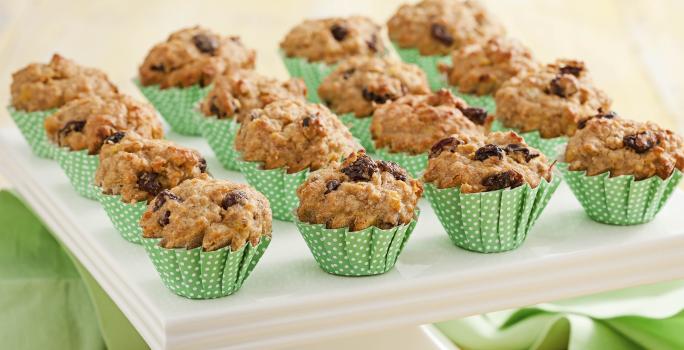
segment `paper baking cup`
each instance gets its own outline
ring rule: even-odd
[[[177,295],[193,299],[209,299],[221,297],[233,294],[239,289],[250,274],[268,246],[272,238],[265,235],[255,247],[248,243],[236,251],[231,251],[229,246],[214,251],[206,252],[200,247],[193,249],[169,249],[161,247],[159,238],[142,238],[143,245],[160,276],[164,285]]]
[[[432,183],[425,183],[426,194],[437,216],[452,242],[463,249],[483,253],[493,253],[506,251],[518,248],[524,241],[530,230],[545,207],[561,181],[555,175],[550,183],[544,180],[533,190],[528,184],[512,189],[505,189],[494,191],[478,193],[461,193],[459,188],[438,189]]]
[[[462,99],[471,107],[476,107],[483,108],[490,114],[495,114],[496,110],[496,104],[493,96],[489,95],[483,95],[481,96],[473,94],[468,94],[460,92],[457,87],[449,86],[449,90],[456,96]]]
[[[98,200],[99,188],[95,186],[94,182],[96,170],[99,164],[99,155],[89,155],[87,150],[73,151],[63,147],[51,146],[55,149],[56,159],[65,173],[76,192],[83,197],[94,200]]]
[[[492,124],[491,131],[514,131],[523,138],[527,144],[537,149],[550,159],[559,159],[563,154],[568,141],[568,136],[563,136],[552,138],[543,138],[538,131],[524,132],[520,132],[514,128],[506,128],[500,121],[496,120]]]
[[[392,152],[385,148],[376,149],[374,156],[383,160],[390,161],[396,163],[406,170],[415,178],[420,178],[427,165],[428,159],[428,154],[424,153],[416,155],[398,152]]]
[[[438,90],[446,85],[444,75],[439,71],[438,66],[439,63],[448,63],[450,58],[448,55],[440,55],[424,56],[420,54],[418,49],[414,49],[402,48],[394,42],[392,44],[400,57],[404,62],[417,65],[419,67],[425,72],[430,88],[434,91]]]
[[[266,170],[262,169],[262,163],[258,162],[250,162],[237,159],[238,165],[249,184],[266,196],[270,203],[272,213],[274,218],[283,221],[293,221],[292,211],[300,204],[296,192],[297,188],[301,185],[309,174],[309,170],[304,170],[289,175],[284,168]]]
[[[320,62],[310,62],[306,59],[293,57],[287,57],[281,50],[279,53],[284,64],[291,77],[295,77],[303,79],[307,88],[307,97],[309,101],[316,103],[320,103],[321,101],[317,93],[318,88],[323,80],[333,71],[336,65],[330,65]]]
[[[239,124],[234,118],[226,119],[218,119],[214,117],[206,117],[196,110],[192,112],[195,113],[202,119],[201,128],[201,133],[213,151],[222,166],[226,169],[234,171],[239,171],[237,160],[239,154],[234,147],[234,141],[239,129]]]
[[[419,212],[417,211],[414,219],[410,223],[385,230],[375,227],[371,227],[358,231],[350,232],[349,228],[327,229],[323,224],[310,224],[299,221],[294,214],[295,223],[316,261],[323,270],[331,274],[346,276],[364,276],[381,274],[387,272],[394,266],[399,255],[404,248],[416,224]]]
[[[100,188],[98,188],[97,199],[100,202],[115,228],[124,239],[132,243],[138,244],[142,244],[142,230],[139,224],[141,218],[147,207],[147,202],[143,201],[134,203],[125,203],[120,195],[110,195],[102,193]]]
[[[366,153],[374,153],[374,143],[370,129],[370,126],[372,122],[372,117],[364,117],[360,118],[356,117],[354,113],[347,113],[339,116],[339,118],[347,127],[355,138],[357,138],[366,151]]]
[[[50,115],[54,113],[57,109],[52,109],[43,111],[29,112],[21,111],[17,110],[12,107],[7,107],[7,110],[35,155],[42,158],[55,159],[55,148],[50,146],[44,127],[44,120]]]
[[[175,87],[162,89],[157,85],[143,86],[137,78],[133,81],[143,94],[169,124],[173,131],[185,135],[198,136],[201,134],[200,127],[202,120],[192,111],[196,105],[210,90],[210,86],[201,87],[197,84],[192,86],[183,88]]]
[[[668,200],[682,178],[682,172],[676,169],[671,176],[664,180],[657,176],[641,180],[635,180],[633,175],[626,175],[610,177],[608,172],[593,176],[588,176],[585,171],[570,171],[567,163],[560,163],[559,168],[563,174],[565,180],[589,217],[593,220],[602,223],[616,225],[632,225],[645,223],[651,221]]]

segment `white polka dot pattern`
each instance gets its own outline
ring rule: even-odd
[[[321,101],[317,93],[317,89],[326,76],[330,74],[334,69],[336,65],[330,65],[320,62],[310,62],[305,59],[292,57],[288,57],[280,50],[280,55],[288,71],[290,76],[303,79],[307,88],[308,100],[314,103],[320,103]]]
[[[349,232],[348,228],[328,229],[323,225],[318,225],[301,222],[293,215],[295,223],[316,261],[323,270],[331,274],[346,276],[364,276],[381,274],[387,272],[394,266],[399,255],[404,248],[417,222],[419,212],[416,212],[415,218],[408,224],[385,230],[375,227],[370,227],[359,231]]]
[[[184,135],[197,136],[201,135],[200,128],[202,120],[192,112],[196,105],[210,90],[210,86],[202,87],[195,85],[189,87],[181,88],[176,87],[164,89],[160,89],[158,85],[143,86],[137,78],[134,81],[136,85],[143,94],[169,124],[174,131]]]
[[[35,155],[42,158],[55,159],[55,148],[50,145],[45,131],[44,124],[44,119],[56,111],[56,109],[32,112],[18,111],[11,107],[8,107],[7,110]]]
[[[385,148],[377,149],[375,155],[379,158],[386,161],[390,161],[398,164],[409,172],[409,174],[415,178],[420,178],[427,165],[428,159],[428,154],[426,153],[416,155],[412,155],[404,153],[393,153]]]
[[[339,116],[339,118],[347,127],[355,138],[357,138],[368,154],[371,154],[375,152],[374,142],[371,134],[370,127],[372,121],[372,117],[357,118],[354,113],[347,113]]]
[[[555,175],[551,182],[542,181],[538,187],[533,189],[526,185],[511,189],[505,189],[487,192],[463,194],[458,188],[439,189],[430,183],[425,183],[425,192],[439,220],[454,244],[464,249],[482,253],[493,253],[511,250],[519,247],[524,241],[527,235],[560,183],[560,179]]]
[[[95,172],[99,164],[99,155],[89,155],[87,150],[75,151],[70,151],[68,148],[51,146],[55,148],[56,159],[67,176],[72,186],[78,194],[88,199],[97,200],[99,189],[94,185]]]
[[[506,128],[500,121],[495,120],[491,126],[492,131],[507,131],[509,130],[514,131],[524,138],[525,142],[529,145],[539,150],[551,160],[559,159],[564,152],[568,139],[567,135],[553,138],[542,138],[538,131],[535,131],[522,133],[513,128]]]
[[[233,171],[239,171],[237,160],[239,154],[234,147],[234,141],[238,131],[239,125],[234,118],[226,119],[219,119],[212,117],[205,117],[196,109],[193,111],[202,122],[200,127],[202,135],[207,141],[219,161],[225,169]]]
[[[111,195],[103,194],[99,188],[97,188],[97,199],[100,202],[115,228],[125,240],[135,244],[141,244],[142,234],[142,230],[139,224],[141,218],[147,207],[147,203],[144,201],[131,204],[123,202],[120,195]]]
[[[204,252],[201,247],[189,250],[183,249],[167,249],[159,246],[160,239],[142,238],[143,245],[166,287],[176,294],[191,299],[208,299],[222,297],[235,293],[242,285],[264,253],[272,238],[265,235],[255,247],[248,243],[236,251],[231,251],[230,246],[215,251]]]
[[[598,222],[615,225],[632,225],[644,223],[651,221],[667,201],[682,177],[682,171],[675,170],[669,178],[664,180],[657,176],[637,181],[630,175],[626,175],[609,178],[609,172],[593,176],[588,176],[585,171],[570,171],[567,163],[561,163],[558,167],[562,172],[565,180],[589,217]]]

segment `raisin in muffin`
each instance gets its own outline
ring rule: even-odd
[[[423,191],[422,185],[411,177],[395,163],[373,160],[362,151],[350,155],[342,164],[337,163],[331,166],[312,173],[297,190],[297,195],[300,201],[297,214],[300,221],[315,224],[324,224],[331,229],[349,227],[350,231],[362,230],[371,226],[386,229],[409,223],[415,216],[418,201]]]
[[[368,18],[361,16],[352,16],[344,18],[338,17],[306,20],[293,28],[279,45],[287,57],[294,57],[303,58],[311,62],[323,62],[327,64],[333,64],[343,59],[354,56],[371,56],[384,53],[386,49],[382,39],[381,27]]]
[[[100,162],[95,174],[95,183],[102,189],[103,193],[111,195],[121,195],[123,202],[132,203],[151,200],[162,190],[169,189],[178,185],[185,180],[197,177],[201,174],[206,172],[207,165],[205,159],[195,150],[179,146],[172,142],[164,140],[145,139],[133,133],[117,132],[106,139],[99,153]]]
[[[540,65],[534,60],[530,50],[515,39],[503,37],[497,37],[481,43],[477,43],[462,47],[452,52],[451,56],[452,66],[440,66],[441,70],[446,73],[449,84],[453,86],[457,86],[460,92],[481,95],[487,95],[496,92],[505,81],[520,74],[537,69]]]
[[[237,36],[222,36],[205,28],[194,26],[196,27],[182,29],[171,34],[166,41],[155,45],[150,51],[139,69],[140,82],[145,86],[152,85],[158,85],[162,88],[177,87],[186,87],[197,84],[205,86],[211,83],[215,78],[226,70],[243,68],[248,69],[254,68],[256,55],[255,50],[246,48]]]
[[[371,130],[376,148],[387,148],[391,152],[401,152],[415,155],[428,152],[433,144],[451,134],[482,135],[488,130],[493,118],[482,108],[468,107],[466,103],[446,89],[442,89],[430,95],[409,95],[402,97],[395,101],[387,103],[381,106],[374,112],[371,126]]]
[[[387,57],[354,57],[340,63],[332,73],[328,75],[318,88],[318,93],[321,99],[336,113],[353,113],[358,117],[366,117],[371,115],[377,106],[396,99],[407,94],[424,94],[430,92],[425,73],[416,66]]]
[[[570,170],[584,170],[590,176],[610,172],[611,177],[626,175],[634,175],[636,181],[658,175],[663,179],[668,178],[675,169],[684,170],[684,142],[680,136],[651,122],[640,122],[619,118],[612,112],[597,115],[580,121],[577,132],[569,140],[565,154],[565,160],[569,165]]]
[[[89,95],[110,96],[117,94],[117,88],[102,70],[80,66],[73,61],[54,53],[49,64],[33,63],[12,74],[11,92],[12,105],[16,110],[37,111],[58,108],[70,101]]]
[[[103,97],[92,95],[69,102],[45,120],[45,130],[50,141],[61,147],[66,147],[73,151],[88,149],[89,154],[97,154],[105,139],[119,131],[132,131],[145,138],[159,139],[163,137],[162,125],[153,107],[147,103],[138,101],[128,96],[122,94],[109,97]]]
[[[228,72],[215,80],[212,90],[202,101],[200,107],[205,116],[214,116],[220,119],[235,118],[239,122],[254,109],[263,107],[277,100],[284,99],[295,99],[306,100],[306,87],[302,79],[293,78],[282,82],[262,75],[252,70],[237,70]]]
[[[496,109],[496,118],[502,122],[504,126],[517,129],[523,132],[538,130],[543,139],[574,134],[579,120],[610,109],[611,101],[603,91],[595,87],[583,62],[574,60],[558,60],[554,63],[548,64],[542,68],[511,79],[504,83],[495,95]]]
[[[446,55],[454,50],[466,45],[487,40],[489,38],[503,35],[505,31],[502,26],[477,0],[424,0],[416,4],[403,4],[387,23],[389,36],[392,41],[401,48],[416,48],[422,56],[440,55]]]
[[[140,222],[144,238],[162,238],[160,245],[165,248],[178,248],[193,249],[201,246],[204,251],[212,251],[229,246],[234,252],[249,242],[255,247],[263,236],[271,236],[272,226],[271,212],[268,200],[260,193],[248,185],[210,178],[206,174],[196,178],[187,180],[172,189],[161,191],[149,205]]]
[[[429,157],[428,166],[424,176],[424,181],[429,182],[441,189],[446,188],[460,187],[461,193],[473,193],[498,190],[505,188],[513,188],[526,184],[535,189],[543,179],[551,181],[552,170],[545,156],[535,149],[528,146],[521,137],[511,131],[507,132],[494,132],[482,137],[454,135],[441,140],[432,147]]]
[[[241,154],[243,160],[253,162],[262,162],[264,169],[286,168],[289,173],[294,173],[306,169],[315,170],[336,161],[340,160],[343,156],[361,148],[344,125],[328,109],[321,105],[308,103],[297,100],[279,100],[261,109],[254,109],[242,123],[236,138],[235,147]]]

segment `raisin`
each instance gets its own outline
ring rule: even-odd
[[[362,90],[362,95],[364,99],[370,102],[374,102],[380,104],[384,104],[386,101],[391,99],[391,96],[388,94],[377,94],[374,92],[369,90],[368,88],[364,87]]]
[[[163,215],[159,218],[158,223],[162,228],[170,223],[170,211],[166,210]]]
[[[373,52],[377,52],[378,51],[377,42],[378,44],[378,39],[376,34],[372,34],[370,40],[366,41],[366,44],[369,49]]]
[[[197,34],[192,37],[193,42],[197,49],[203,53],[207,53],[213,55],[218,47],[218,41],[214,38],[204,34]]]
[[[514,188],[522,185],[524,180],[521,174],[513,170],[509,170],[507,171],[493,174],[488,176],[483,179],[481,183],[488,191],[492,191],[501,189],[506,188]]]
[[[594,116],[586,118],[583,119],[578,122],[578,129],[582,129],[586,127],[586,123],[591,119],[612,119],[616,117],[617,115],[615,112],[611,111],[607,113],[600,113]]]
[[[123,132],[119,131],[107,137],[103,142],[105,144],[116,144],[120,142],[125,136],[125,132]]]
[[[439,141],[432,146],[429,154],[429,158],[433,158],[439,156],[444,150],[448,150],[450,152],[454,152],[457,146],[464,143],[462,141],[454,137],[448,137]]]
[[[643,131],[638,133],[624,136],[623,141],[624,145],[634,150],[636,153],[641,154],[649,151],[653,147],[657,144],[657,136],[650,131]]]
[[[353,68],[351,68],[343,72],[343,79],[346,80],[355,72],[355,69]]]
[[[145,191],[153,195],[157,195],[162,189],[162,186],[158,178],[160,174],[153,172],[144,172],[139,174],[138,175],[138,179],[137,184],[140,189]]]
[[[336,41],[341,41],[345,39],[349,32],[347,28],[343,26],[338,24],[335,24],[330,27],[330,31],[332,35]]]
[[[229,193],[224,197],[221,203],[221,207],[224,209],[228,209],[228,208],[240,203],[241,204],[245,202],[247,198],[247,196],[244,191],[237,190]]]
[[[570,74],[579,77],[579,76],[583,69],[583,67],[574,66],[566,65],[567,66],[560,67],[560,74]]]
[[[549,92],[560,97],[565,98],[572,95],[577,92],[577,89],[573,82],[567,78],[562,76],[558,76],[551,80],[549,87]]]
[[[302,125],[303,127],[307,127],[311,124],[312,118],[312,116],[308,116],[302,119]]]
[[[69,121],[60,129],[59,134],[63,136],[65,136],[73,132],[80,132],[84,129],[86,122],[87,121]]]
[[[324,195],[334,191],[338,189],[341,184],[340,181],[334,179],[329,181],[326,184],[326,189],[324,193]]]
[[[531,153],[529,149],[526,147],[524,147],[520,144],[510,144],[506,146],[505,151],[508,155],[508,153],[513,153],[517,152],[522,153],[524,157],[526,162],[528,162],[533,159],[539,156],[541,154],[537,153]]]
[[[155,202],[153,207],[153,211],[157,211],[166,203],[167,199],[176,200],[174,201],[182,202],[183,200],[168,190],[162,190],[155,198]]]
[[[165,67],[164,64],[160,63],[158,64],[153,64],[150,66],[150,70],[159,72],[163,72],[165,71]]]
[[[466,117],[474,123],[478,125],[484,125],[487,118],[488,114],[486,110],[482,108],[472,107],[468,107],[461,110],[464,116]]]
[[[483,161],[491,157],[497,157],[501,160],[503,158],[504,150],[498,146],[493,144],[488,144],[476,150],[475,154],[474,159],[479,161]]]
[[[444,25],[435,23],[431,25],[431,36],[438,41],[444,45],[449,46],[454,43],[454,38],[448,33],[447,29]]]
[[[406,170],[402,168],[397,164],[393,162],[382,161],[378,161],[377,164],[380,171],[384,172],[388,172],[393,175],[396,180],[407,182],[407,174]]]
[[[364,154],[359,157],[351,164],[341,169],[341,172],[348,176],[352,181],[370,181],[374,173],[378,171],[377,164],[368,156]]]
[[[200,158],[198,163],[198,167],[201,173],[206,173],[207,169],[207,163],[205,158]]]

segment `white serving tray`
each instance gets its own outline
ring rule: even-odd
[[[589,220],[567,187],[562,184],[521,248],[512,252],[488,255],[468,252],[452,245],[427,202],[421,201],[422,213],[417,227],[393,270],[381,276],[354,278],[332,276],[319,269],[294,225],[290,223],[274,222],[273,242],[239,293],[224,298],[198,301],[178,297],[165,288],[142,248],[125,241],[115,231],[98,203],[79,197],[73,190],[56,162],[34,157],[16,129],[0,129],[0,171],[99,282],[152,348],[188,349],[229,347],[250,348],[289,347],[333,338],[433,322],[641,284],[684,278],[684,194],[680,189],[653,222],[644,225],[625,227],[602,225]],[[243,182],[242,175],[223,170],[204,140],[170,133],[168,138],[203,152],[214,176]]]

